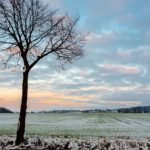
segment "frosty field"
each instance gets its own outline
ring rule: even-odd
[[[77,137],[116,137],[135,137],[139,138],[146,137],[150,137],[150,114],[129,114],[107,113],[50,113],[32,114],[28,113],[27,116],[26,134],[29,136],[36,136],[34,135],[43,136],[50,136]],[[0,136],[4,135],[8,136],[12,136],[15,135],[17,126],[18,116],[20,114],[15,113],[13,114],[0,114]]]

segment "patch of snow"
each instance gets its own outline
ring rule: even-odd
[[[146,138],[141,139],[123,138],[99,138],[82,138],[78,139],[74,138],[62,138],[42,137],[38,137],[26,138],[23,144],[19,146],[16,146],[14,145],[15,137],[11,137],[1,136],[0,139],[0,150],[150,150],[150,139]]]

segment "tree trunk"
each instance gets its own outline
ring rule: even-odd
[[[27,105],[28,89],[28,79],[29,71],[28,73],[27,71],[23,73],[23,77],[22,88],[22,99],[20,111],[20,114],[18,123],[17,134],[15,144],[17,145],[21,145],[19,144],[23,143],[24,139],[25,127],[26,113]]]

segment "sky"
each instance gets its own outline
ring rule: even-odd
[[[88,109],[103,108],[101,109],[112,108],[129,107],[142,105],[150,105],[150,64],[150,1],[148,0],[68,0],[41,0],[50,4],[50,9],[54,9],[58,8],[60,14],[67,14],[71,16],[81,16],[77,26],[78,30],[87,33],[85,47],[86,53],[84,57],[79,60],[65,66],[65,70],[55,69],[55,66],[46,60],[41,62],[34,68],[30,74],[29,84],[28,111],[35,110],[73,109]],[[20,106],[22,76],[21,72],[17,72],[8,70],[0,70],[0,106],[6,107],[18,111]]]

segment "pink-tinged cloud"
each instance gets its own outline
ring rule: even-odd
[[[141,71],[137,66],[135,67],[128,66],[124,65],[116,64],[101,64],[97,66],[99,66],[99,67],[106,70],[107,71],[109,71],[122,74],[137,74],[141,73]]]
[[[41,100],[37,102],[40,106],[41,104],[44,105],[48,105],[50,107],[74,107],[72,106],[81,107],[86,106],[86,104],[84,103],[69,101],[65,102],[67,101],[57,100],[52,101],[54,100]]]
[[[89,100],[94,99],[96,99],[96,95],[86,95],[82,96],[68,95],[64,92],[65,93],[47,92],[42,92],[38,91],[34,92],[31,90],[29,91],[28,100],[28,110],[44,110],[47,108],[54,107],[58,108],[56,107],[81,107],[86,106],[86,102]],[[0,88],[1,93],[0,96],[0,106],[9,108],[13,110],[19,110],[21,101],[21,90],[17,89],[12,89]],[[84,103],[77,102],[75,101],[80,101]]]
[[[19,110],[20,106],[20,101],[21,103],[20,99],[9,99],[5,97],[3,98],[0,97],[0,107],[5,107],[15,111],[18,110]]]
[[[101,99],[95,94],[95,95],[90,94],[78,96],[74,95],[67,95],[66,92],[61,93],[51,92],[46,92],[40,93],[39,91],[33,92],[32,89],[30,93],[29,91],[28,107],[27,108],[28,111],[35,110],[44,110],[52,108],[82,108],[86,107],[87,108],[91,106],[95,106],[95,104],[91,101],[95,101],[96,100],[99,105],[97,106],[122,106],[120,107],[127,106],[134,106],[141,105],[141,102],[139,101],[121,101],[123,100],[117,101],[113,100],[109,101]],[[21,90],[14,89],[8,90],[10,89],[1,89],[3,88],[0,89],[2,92],[0,96],[0,106],[9,108],[13,110],[19,110],[21,101]],[[114,88],[116,89],[109,89],[102,92],[108,92],[119,91],[119,87],[118,89]],[[96,89],[96,87],[93,87],[89,88],[81,89],[81,91],[88,90]],[[120,89],[123,90],[128,90],[126,89]],[[99,88],[96,90],[100,90]]]
[[[64,95],[68,92],[61,93],[49,92],[45,92],[43,93],[33,93],[29,95],[28,111],[29,110],[43,110],[51,108],[56,108],[57,110],[58,106],[60,108],[65,108],[65,107],[69,108],[73,108],[78,107],[78,108],[85,107],[88,105],[87,101],[92,99],[96,99],[96,95],[92,95],[78,96]]]
[[[101,104],[113,106],[117,107],[115,106],[124,107],[131,107],[143,105],[142,104],[140,101],[124,101],[120,100],[120,101],[111,100],[111,101],[102,100],[98,102]]]
[[[65,94],[68,92],[61,93],[57,92],[59,93],[53,92],[47,92],[39,93],[41,92],[36,93],[32,92],[34,93],[29,93],[29,99],[40,100],[48,100],[46,99],[54,101],[60,100],[65,102],[66,101],[76,100],[85,101],[93,99],[97,98],[96,97],[96,95],[87,95],[81,96],[73,95],[69,95]]]
[[[17,89],[13,88],[15,89],[10,88],[12,89],[4,88],[0,88],[1,93],[0,94],[0,107],[5,107],[15,111],[18,110],[19,110],[21,103],[21,89]]]
[[[86,92],[91,91],[92,91],[92,90],[99,93],[104,94],[122,92],[127,92],[136,91],[138,89],[138,85],[134,85],[122,86],[112,86],[104,85],[106,86],[102,85],[103,86],[95,85],[97,86],[92,86],[81,88],[80,87],[80,91],[88,91]]]
[[[106,45],[114,42],[119,39],[119,36],[117,32],[111,31],[106,31],[103,33],[99,34],[95,33],[91,33],[85,38],[87,42],[87,43],[91,44],[95,44]]]
[[[11,54],[16,54],[20,52],[19,48],[17,47],[10,47],[12,48],[8,48],[7,51],[8,52]]]

